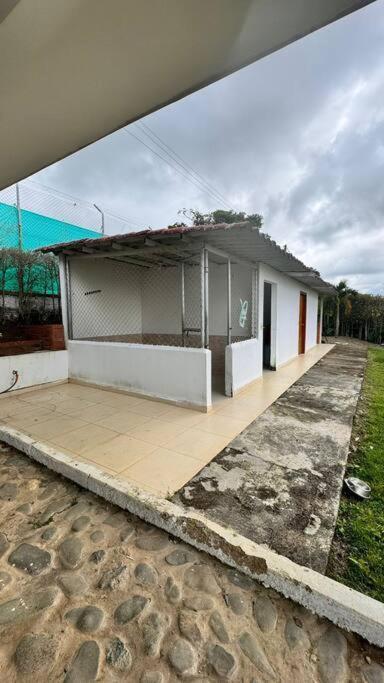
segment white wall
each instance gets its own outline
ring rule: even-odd
[[[317,328],[318,306],[318,294],[311,290],[307,290],[307,315],[306,338],[306,350],[308,350],[317,344]]]
[[[275,320],[272,324],[272,334],[276,332],[276,367],[284,363],[298,355],[298,332],[300,291],[307,293],[307,317],[306,340],[306,350],[316,345],[317,315],[317,307],[318,297],[317,293],[295,280],[264,264],[260,264],[259,295],[259,335],[262,340],[263,328],[263,300],[264,282],[268,281],[276,285],[275,289],[276,301]]]
[[[51,382],[68,380],[68,353],[65,349],[58,351],[44,351],[26,354],[0,357],[0,391],[7,389],[11,384],[13,380],[12,371],[15,370],[19,373],[19,378],[17,383],[12,391],[32,386]]]
[[[258,378],[262,376],[262,342],[258,339],[250,339],[244,341],[231,344],[226,347],[225,364],[226,371],[225,382],[225,395],[232,396],[241,389]]]
[[[69,377],[91,383],[122,389],[144,395],[192,405],[203,409],[211,406],[211,353],[204,349],[190,349],[174,347],[102,342],[70,341],[68,345],[69,359]]]
[[[105,259],[99,259],[78,258],[70,260],[73,338],[120,335],[125,334],[140,334],[142,329],[141,280],[142,269],[131,265]]]

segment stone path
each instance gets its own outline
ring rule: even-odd
[[[235,530],[258,543],[266,545],[296,562],[324,573],[336,523],[343,477],[348,455],[352,423],[360,391],[366,359],[367,349],[360,344],[341,343],[337,345],[293,385],[269,408],[252,423],[173,497],[174,502],[203,512],[208,517]]]
[[[205,683],[230,680],[241,683],[266,683],[270,681],[302,683],[384,683],[383,654],[350,634],[346,634],[298,606],[203,554],[118,509],[31,461],[27,457],[4,445],[0,449],[0,679],[3,683],[38,681],[80,683],[91,681],[131,681],[135,683],[164,683],[181,680]]]

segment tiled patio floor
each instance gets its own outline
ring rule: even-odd
[[[215,395],[213,409],[209,414],[104,389],[70,383],[18,392],[0,398],[0,422],[8,425],[79,460],[87,461],[112,474],[128,480],[144,489],[161,496],[172,494],[186,483],[217,455],[220,451],[311,367],[331,349],[332,345],[317,345],[304,356],[299,356],[276,372],[266,372],[262,379],[233,398]]]

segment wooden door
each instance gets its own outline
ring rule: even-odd
[[[299,317],[299,331],[298,337],[299,341],[298,348],[298,354],[305,354],[306,332],[306,328],[307,306],[307,296],[304,292],[300,292]]]

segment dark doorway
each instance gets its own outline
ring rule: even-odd
[[[263,367],[266,368],[271,369],[271,334],[272,312],[272,286],[269,282],[264,282],[263,315]]]
[[[304,292],[300,292],[299,325],[299,337],[298,354],[305,354],[306,342],[306,328],[307,306],[307,296]]]

